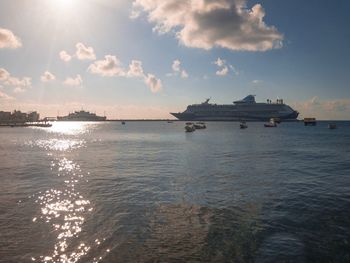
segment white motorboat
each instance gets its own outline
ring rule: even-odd
[[[244,129],[248,128],[248,127],[245,121],[242,121],[240,124],[240,129]]]
[[[275,118],[271,118],[269,123],[265,123],[264,126],[265,127],[277,127],[277,125],[274,119]]]
[[[196,129],[193,123],[188,123],[190,122],[186,123],[185,130],[187,132],[194,132]]]

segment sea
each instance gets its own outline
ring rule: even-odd
[[[338,129],[331,130],[327,128],[329,122],[319,122],[313,127],[305,127],[302,122],[282,123],[275,128],[265,128],[262,122],[248,123],[248,128],[241,130],[238,122],[207,122],[207,129],[186,133],[184,129],[185,122],[147,121],[127,121],[124,126],[121,122],[54,122],[51,128],[27,127],[0,127],[0,262],[59,262],[63,263],[86,262],[324,262],[350,262],[350,122],[336,122]]]

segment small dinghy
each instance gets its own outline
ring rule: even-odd
[[[240,124],[240,129],[244,129],[248,128],[248,127],[245,121],[242,121]]]
[[[275,118],[271,118],[269,123],[265,123],[264,126],[265,127],[277,127],[277,125],[274,119]]]
[[[185,131],[188,132],[194,132],[196,129],[193,123],[188,122],[187,124],[186,122]]]
[[[192,125],[197,129],[205,129],[206,127],[205,123],[203,122],[198,122]]]
[[[329,125],[328,123],[328,128],[331,129],[336,129],[337,127],[335,123],[330,123]]]

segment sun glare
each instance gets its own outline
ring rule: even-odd
[[[52,0],[52,5],[57,8],[62,9],[69,9],[73,7],[75,5],[76,1],[77,0]]]

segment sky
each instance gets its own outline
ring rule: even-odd
[[[260,0],[40,0],[1,0],[0,5],[0,110],[40,111],[41,117],[63,115],[76,110],[84,109],[112,118],[171,118],[170,112],[183,111],[190,104],[203,102],[207,97],[217,104],[229,104],[250,94],[256,95],[257,102],[280,98],[301,113],[301,117],[316,117],[320,119],[350,119],[350,31],[348,27],[350,23],[350,0]]]

